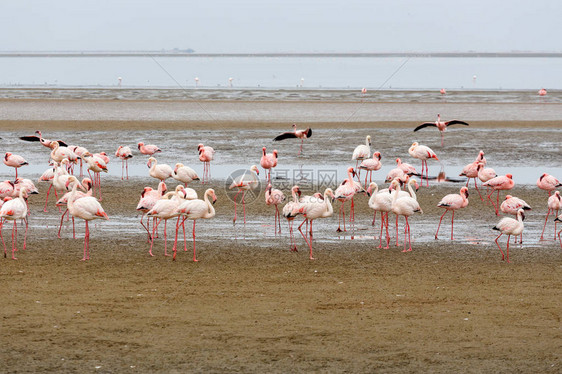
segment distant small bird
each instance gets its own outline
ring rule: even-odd
[[[443,132],[446,131],[447,127],[452,125],[459,124],[468,126],[469,124],[463,121],[458,120],[442,121],[441,120],[440,114],[437,114],[437,120],[434,122],[427,122],[423,123],[415,128],[413,131],[415,132],[421,129],[426,127],[431,126],[437,127],[440,132],[441,138],[441,146],[443,146],[444,142],[444,137]]]
[[[502,218],[497,225],[492,229],[500,231],[500,235],[495,239],[495,241],[502,255],[502,260],[506,260],[507,263],[509,263],[509,248],[510,236],[513,235],[517,236],[521,235],[524,229],[523,220],[525,219],[524,210],[519,209],[516,216],[517,220],[509,217]],[[507,247],[506,252],[508,253],[506,257],[498,242],[498,239],[504,234],[508,234]]]
[[[302,148],[304,140],[305,139],[309,138],[312,136],[312,132],[311,128],[308,128],[304,130],[297,130],[297,125],[293,123],[292,128],[293,126],[293,131],[289,132],[286,132],[279,135],[274,138],[273,141],[279,141],[292,138],[297,138],[301,139],[301,140],[300,150],[298,154],[299,156],[302,152]]]

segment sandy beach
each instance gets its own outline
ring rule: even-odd
[[[124,182],[114,175],[103,176],[103,205],[111,219],[91,227],[92,260],[82,263],[84,222],[77,222],[77,238],[73,240],[71,222],[65,222],[61,239],[55,238],[59,214],[51,200],[48,213],[42,212],[47,185],[38,183],[40,194],[29,199],[31,213],[27,250],[17,251],[18,261],[0,260],[0,280],[3,292],[0,372],[285,372],[527,372],[561,372],[562,353],[562,251],[549,222],[546,241],[537,241],[545,216],[546,193],[530,185],[518,185],[510,192],[534,206],[527,218],[523,245],[512,244],[509,265],[502,261],[491,228],[499,219],[471,187],[470,206],[456,214],[454,243],[449,240],[450,216],[444,219],[439,240],[432,240],[442,209],[435,207],[444,194],[458,192],[461,183],[432,184],[417,193],[425,215],[412,217],[413,253],[402,253],[402,222],[399,231],[400,246],[378,250],[378,230],[371,226],[372,215],[364,195],[358,198],[355,229],[344,235],[336,234],[337,217],[318,223],[313,244],[316,260],[309,261],[307,247],[297,230],[298,253],[290,252],[286,221],[281,236],[274,236],[272,210],[264,206],[263,195],[247,206],[248,224],[232,226],[233,204],[227,197],[223,180],[210,184],[217,192],[216,219],[197,223],[198,263],[191,262],[190,228],[186,253],[181,240],[176,262],[163,255],[163,238],[155,240],[154,257],[148,257],[148,244],[134,207],[145,184],[155,187],[154,179],[137,177]],[[182,119],[112,119],[120,110],[97,109],[103,118],[88,119],[86,114],[60,121],[56,108],[46,112],[16,118],[4,110],[1,137],[13,146],[20,144],[8,138],[40,129],[71,137],[101,131],[108,145],[123,140],[123,132],[143,136],[148,132],[201,131],[214,125],[210,121]],[[559,105],[550,107],[551,118],[538,123],[531,118],[536,109],[530,110],[518,121],[498,118],[488,122],[475,116],[470,129],[451,130],[445,138],[444,159],[460,156],[466,151],[460,141],[497,128],[510,129],[530,155],[533,143],[540,146],[522,164],[559,168],[559,152],[539,145],[560,143]],[[264,120],[258,115],[249,119],[219,120],[223,132],[253,129],[278,131],[287,127],[287,118]],[[409,131],[410,119],[364,121],[360,118],[346,123],[351,131],[367,127],[383,130],[396,127]],[[498,161],[518,157],[516,153],[499,154],[511,147],[494,137],[479,138],[480,145]],[[351,148],[365,139],[363,129],[356,137],[341,139],[339,146]],[[59,102],[69,114],[82,105],[95,108],[95,102]],[[307,121],[321,133],[343,122]],[[32,157],[38,161],[46,153],[39,145],[24,143],[21,147],[37,148]],[[423,140],[438,144],[437,131],[420,134]],[[10,249],[10,223],[1,230]],[[284,145],[285,155],[295,150],[294,145]],[[189,150],[199,139],[185,139]],[[208,186],[192,185],[201,195]],[[233,111],[237,104],[227,103],[225,111]],[[156,113],[161,102],[146,109]],[[118,161],[112,159],[112,168],[121,169]],[[147,161],[139,155],[135,162],[140,165]],[[23,228],[18,226],[21,248]],[[26,103],[16,100],[16,106],[25,107]],[[226,164],[231,160],[226,156],[220,162]],[[51,104],[41,100],[41,108]],[[393,152],[386,161],[393,163]],[[267,112],[270,103],[260,108]]]

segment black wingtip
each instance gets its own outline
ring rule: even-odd
[[[501,230],[496,226],[495,226],[491,229],[499,231]]]

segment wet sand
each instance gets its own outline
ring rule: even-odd
[[[457,192],[460,184],[447,183],[418,191],[425,215],[411,218],[414,252],[404,253],[393,244],[389,250],[378,249],[365,196],[358,198],[355,230],[345,235],[336,234],[337,217],[315,224],[314,261],[309,261],[307,247],[297,230],[298,253],[290,252],[285,221],[281,238],[272,234],[272,210],[265,207],[261,196],[247,207],[248,223],[246,231],[240,223],[232,228],[233,203],[227,198],[223,183],[213,184],[218,196],[216,219],[197,223],[198,263],[192,262],[191,241],[187,252],[179,251],[177,261],[163,255],[163,239],[155,240],[154,257],[149,257],[146,236],[140,224],[132,223],[137,230],[120,230],[119,220],[138,221],[134,209],[143,186],[157,184],[144,177],[123,181],[105,175],[103,204],[111,220],[91,226],[91,261],[81,263],[84,227],[83,222],[77,222],[77,239],[72,239],[71,226],[66,222],[61,239],[56,239],[57,214],[51,202],[48,214],[42,212],[47,185],[39,184],[40,195],[30,197],[31,216],[27,251],[17,251],[18,260],[0,259],[0,280],[5,297],[0,309],[2,317],[1,372],[293,372],[316,371],[341,372],[560,372],[562,363],[562,284],[562,251],[558,242],[537,240],[544,220],[546,193],[537,194],[532,186],[517,186],[512,192],[535,208],[528,214],[523,245],[511,245],[511,265],[501,261],[491,228],[498,220],[491,208],[481,203],[471,187],[470,206],[456,214],[454,243],[449,240],[450,216],[445,217],[438,241],[431,239],[442,211],[435,205],[444,194]],[[72,130],[77,123],[83,131],[145,129],[148,123],[157,130],[178,129],[196,125],[197,121],[51,121],[3,120],[3,130],[27,132],[38,128],[64,132]],[[556,128],[558,122],[501,122],[506,128]],[[445,136],[453,156],[457,152],[452,131]],[[1,231],[10,246],[10,224]],[[259,121],[248,121],[254,129],[265,126]],[[423,134],[437,142],[437,133]],[[207,186],[192,185],[201,194]],[[236,121],[231,125],[247,127],[248,123]],[[554,230],[550,225],[546,234],[551,238]],[[19,225],[20,245],[23,231]],[[540,132],[534,138],[545,139]]]

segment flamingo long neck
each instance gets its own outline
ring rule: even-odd
[[[366,138],[366,142],[365,143],[367,147],[371,147],[370,146],[369,142],[370,144],[369,138]]]
[[[392,205],[395,205],[396,200],[397,201],[400,190],[401,192],[400,184],[398,183],[394,183],[395,186],[394,191],[394,197],[393,195]]]
[[[411,197],[417,201],[417,199],[415,191],[412,187],[413,180],[410,182],[408,182],[408,189]]]
[[[372,205],[374,202],[376,198],[377,192],[378,194],[379,189],[378,185],[375,183],[375,189],[371,196],[369,200],[369,205]]]
[[[78,186],[78,183],[74,183],[74,184],[71,191],[67,201],[67,206],[69,209],[70,211],[73,207],[74,201],[75,201],[77,197],[76,194]]]
[[[327,189],[324,193],[324,204],[326,209],[325,212],[325,216],[327,217],[332,215],[333,213],[333,207],[329,199],[330,198],[330,194]]]
[[[296,191],[296,189],[292,189],[292,193],[293,201],[294,203],[298,203],[297,189]]]
[[[348,180],[351,184],[352,186],[353,184],[353,179],[352,172],[350,171],[348,171]]]
[[[209,200],[209,193],[205,193],[204,200],[204,201],[207,205],[208,208],[204,218],[210,218],[214,217],[215,213],[215,210],[212,203]]]

